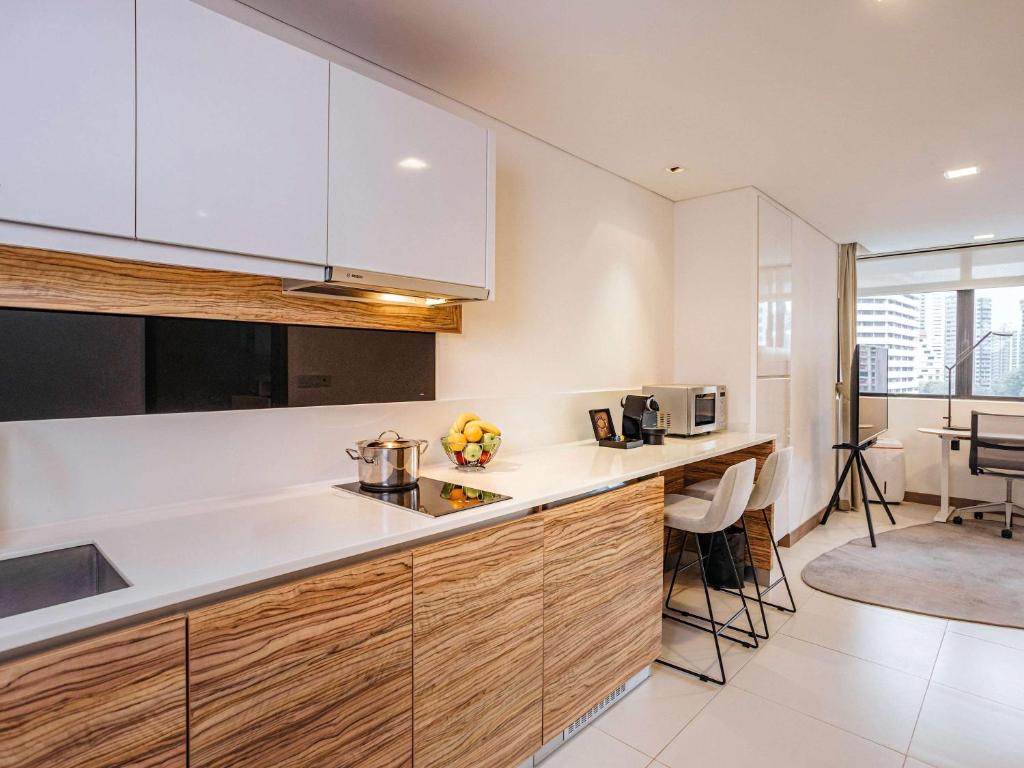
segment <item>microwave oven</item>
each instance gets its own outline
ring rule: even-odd
[[[682,385],[645,385],[642,390],[644,396],[653,396],[659,406],[658,417],[658,427],[666,430],[666,434],[672,436],[691,436],[726,429],[726,387],[721,385],[700,386]]]

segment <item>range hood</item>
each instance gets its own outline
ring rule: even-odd
[[[372,302],[389,302],[428,306],[450,303],[486,300],[490,294],[488,288],[405,276],[328,266],[323,281],[313,281],[283,278],[283,290],[288,293],[303,293]]]

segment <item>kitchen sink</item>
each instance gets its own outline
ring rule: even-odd
[[[94,544],[87,544],[0,560],[0,618],[81,599],[128,587],[128,583]]]

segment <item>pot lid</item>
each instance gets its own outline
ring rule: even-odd
[[[364,441],[365,447],[372,448],[383,448],[387,449],[398,448],[405,448],[417,446],[423,441],[416,439],[409,439],[401,437],[397,431],[389,430],[381,433],[375,440]],[[394,439],[383,439],[388,434],[394,435]]]

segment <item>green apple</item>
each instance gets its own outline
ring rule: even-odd
[[[490,433],[486,433],[483,437],[481,443],[483,450],[492,453],[497,449],[500,443],[499,437]]]
[[[473,462],[479,459],[483,450],[479,444],[469,442],[463,450],[463,456],[467,462]]]

